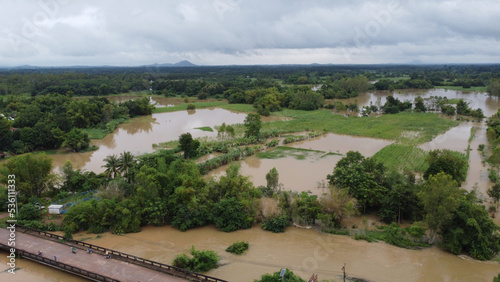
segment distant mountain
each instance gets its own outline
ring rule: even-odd
[[[198,66],[186,60],[184,60],[179,62],[178,62],[174,64],[172,63],[166,63],[160,64],[156,63],[151,65],[151,66],[160,67],[187,67]]]
[[[185,67],[196,66],[196,65],[186,60],[184,60],[179,62],[178,62],[173,65],[176,66],[180,66]]]

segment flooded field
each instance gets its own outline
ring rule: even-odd
[[[496,113],[500,107],[500,101],[499,97],[490,97],[484,92],[470,92],[442,89],[418,90],[412,89],[410,90],[397,90],[392,93],[388,91],[373,91],[362,93],[357,97],[346,100],[352,102],[357,101],[358,107],[369,106],[371,102],[374,105],[380,107],[384,105],[386,101],[386,97],[391,95],[402,101],[408,100],[414,102],[415,97],[428,98],[432,96],[437,96],[446,97],[449,99],[459,98],[457,99],[464,99],[468,102],[470,107],[474,109],[479,108],[483,110],[485,116],[490,116]]]
[[[454,256],[435,247],[418,251],[399,248],[382,243],[368,243],[364,241],[357,241],[345,236],[337,236],[291,227],[281,234],[266,232],[257,226],[251,229],[227,233],[221,232],[212,227],[205,227],[185,232],[181,232],[170,227],[146,227],[139,233],[118,236],[107,233],[97,240],[95,234],[79,234],[74,238],[146,258],[170,264],[175,255],[188,251],[193,244],[196,248],[215,250],[221,258],[221,266],[207,274],[231,281],[251,281],[258,278],[263,274],[278,271],[283,267],[288,267],[305,279],[317,272],[320,280],[341,281],[341,267],[346,263],[348,276],[361,278],[373,281],[489,281],[500,272],[500,265],[496,262],[481,262],[465,256]],[[152,144],[177,139],[181,133],[189,132],[195,137],[216,136],[217,132],[207,132],[195,128],[205,126],[240,123],[244,121],[246,114],[236,113],[221,109],[202,109],[194,111],[185,111],[157,114],[133,119],[102,139],[91,141],[101,148],[95,152],[52,155],[56,168],[69,159],[75,167],[102,173],[103,159],[108,155],[129,151],[135,154],[154,152]],[[287,145],[288,148],[315,150],[302,159],[290,155],[275,159],[252,156],[241,161],[240,173],[250,177],[255,186],[266,185],[265,174],[274,167],[279,171],[279,181],[285,190],[308,191],[318,195],[323,193],[327,175],[332,173],[336,163],[350,150],[356,150],[368,158],[394,141],[334,134],[326,135]],[[464,122],[420,146],[423,150],[448,149],[466,153],[472,127],[476,132],[470,144],[469,171],[463,187],[470,191],[474,188],[484,197],[491,184],[488,178],[488,167],[482,163],[482,157],[477,148],[479,144],[487,144],[485,123]],[[414,97],[445,96],[449,98],[466,98],[472,108],[482,107],[486,115],[495,114],[500,105],[497,97],[490,98],[485,94],[435,89],[427,91],[404,91],[393,94],[399,99],[413,101]],[[356,98],[359,106],[374,104],[383,105],[388,92],[368,92]],[[238,240],[250,241],[250,248],[247,254],[237,256],[224,252],[226,247]],[[41,281],[72,281],[57,277],[44,280],[46,275],[50,277],[54,271],[41,267],[31,267],[22,274],[29,280],[38,272],[43,273]],[[217,177],[225,173],[227,165],[211,172],[207,177]],[[169,106],[171,102],[166,97],[163,106]],[[500,224],[498,212],[496,222]]]
[[[100,140],[92,140],[92,144],[100,148],[96,151],[81,153],[71,153],[51,155],[54,160],[53,165],[56,170],[60,167],[68,160],[72,163],[74,168],[79,168],[98,173],[104,171],[102,167],[104,158],[109,155],[116,154],[118,155],[125,151],[129,151],[135,155],[154,152],[153,144],[159,143],[172,140],[177,140],[181,134],[188,132],[192,134],[193,138],[204,137],[213,137],[217,136],[217,131],[211,132],[201,130],[196,128],[208,126],[213,128],[224,123],[229,124],[242,123],[247,115],[243,113],[236,113],[222,109],[215,109],[203,109],[192,111],[180,111],[168,113],[159,113],[132,119],[127,123],[122,124],[111,134],[109,134]]]
[[[250,177],[255,186],[266,185],[266,180],[265,176],[274,166],[279,174],[279,181],[282,185],[282,189],[297,191],[310,191],[320,196],[326,190],[322,188],[327,184],[326,176],[332,173],[336,164],[348,151],[357,150],[366,157],[370,157],[384,147],[392,143],[394,141],[334,134],[329,134],[322,136],[291,144],[289,147],[321,151],[325,153],[318,153],[305,159],[297,159],[292,156],[274,159],[266,159],[255,156],[250,156],[241,161],[241,165],[240,174]],[[218,177],[224,174],[228,166],[223,166],[207,174],[209,177],[213,176]],[[339,155],[332,155],[327,153],[334,153]]]

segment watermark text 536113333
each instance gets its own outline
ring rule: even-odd
[[[15,231],[16,227],[15,225],[18,220],[15,219],[18,211],[17,202],[16,180],[15,175],[8,175],[7,181],[8,195],[8,208],[9,218],[7,221],[8,226],[6,227],[9,231],[8,246],[11,247],[9,251],[9,255],[7,256],[8,260],[7,264],[9,267],[8,272],[15,275],[16,255],[16,248],[15,250],[16,242],[16,235]]]

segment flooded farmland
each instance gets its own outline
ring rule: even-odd
[[[184,232],[168,227],[145,227],[141,232],[119,236],[106,233],[98,240],[94,234],[78,234],[75,239],[87,238],[87,242],[169,264],[175,255],[187,251],[193,244],[196,248],[216,250],[223,265],[207,274],[231,281],[252,281],[264,273],[274,272],[285,266],[306,279],[313,273],[318,273],[320,280],[341,281],[341,268],[346,262],[348,275],[372,281],[489,281],[500,272],[500,265],[496,262],[481,262],[465,256],[454,256],[435,247],[422,250],[408,250],[381,243],[370,243],[354,240],[348,237],[319,233],[315,231],[289,227],[285,233],[279,234],[264,231],[259,226],[230,233],[221,232],[210,226]],[[108,155],[129,151],[136,155],[155,151],[151,144],[178,139],[180,134],[189,132],[195,137],[214,137],[218,133],[204,131],[194,128],[206,126],[212,127],[224,123],[242,123],[247,114],[218,109],[201,109],[194,112],[185,111],[157,114],[133,119],[102,139],[91,142],[100,148],[94,152],[51,155],[55,159],[54,164],[57,168],[69,159],[75,167],[102,173],[103,159]],[[275,166],[279,173],[279,181],[285,190],[306,191],[319,195],[323,192],[327,174],[331,174],[336,163],[350,150],[356,150],[368,157],[395,141],[333,134],[326,135],[287,145],[288,148],[312,150],[303,160],[292,156],[272,159],[255,156],[248,157],[241,161],[240,173],[250,177],[255,186],[266,185],[265,174]],[[464,187],[469,190],[475,188],[484,198],[489,187],[488,171],[477,148],[479,144],[487,144],[485,122],[464,122],[420,146],[423,150],[448,149],[466,153],[472,128],[476,129],[470,144],[469,170]],[[472,108],[481,107],[487,116],[496,113],[500,104],[497,97],[490,98],[483,93],[467,93],[449,90],[434,89],[429,91],[404,91],[393,94],[399,99],[413,101],[414,97],[445,96],[449,98],[466,98]],[[373,92],[361,94],[357,99],[359,106],[375,103],[383,104],[389,92]],[[250,250],[244,256],[235,256],[224,251],[227,246],[238,240],[250,241]],[[211,172],[207,177],[223,175],[227,165]],[[39,271],[50,277],[52,271],[41,267]]]

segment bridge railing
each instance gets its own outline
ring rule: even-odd
[[[149,266],[154,267],[155,270],[185,278],[189,278],[203,281],[224,282],[228,282],[224,280],[199,273],[190,271],[185,269],[161,263],[131,255],[110,249],[104,248],[99,246],[76,240],[68,238],[55,234],[44,231],[21,225],[17,224],[16,227],[22,229],[42,235],[54,239],[61,240],[88,248],[90,248],[94,251],[99,251],[103,253],[107,253],[113,255],[113,258],[116,258],[124,260],[143,266]]]
[[[64,271],[94,280],[94,281],[119,282],[118,280],[105,276],[77,267],[64,263],[31,253],[20,249],[16,249],[16,254],[28,259],[36,261]],[[8,251],[12,248],[0,242],[0,248]]]

